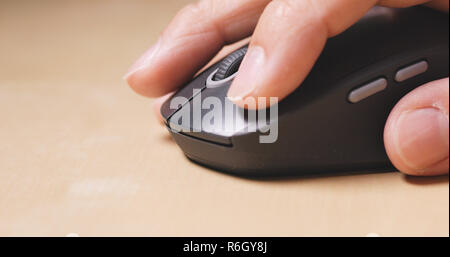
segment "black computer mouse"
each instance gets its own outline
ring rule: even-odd
[[[267,110],[266,123],[273,125],[252,130],[256,122],[248,118],[254,116],[233,104],[226,96],[229,87],[248,48],[243,47],[207,69],[188,83],[162,106],[161,112],[172,135],[187,157],[196,162],[215,169],[242,176],[295,175],[329,172],[388,171],[394,169],[386,154],[383,142],[383,134],[385,123],[391,110],[402,97],[417,87],[431,81],[449,76],[449,15],[421,7],[398,9],[375,7],[357,23],[340,35],[329,39],[321,55],[307,78],[295,92],[279,103],[273,112]],[[226,114],[227,110],[235,110],[233,115]]]

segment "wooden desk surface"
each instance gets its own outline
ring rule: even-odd
[[[449,192],[448,177],[430,178],[409,178],[397,173],[392,173],[296,179],[277,181],[254,181],[237,178],[214,172],[189,162],[154,118],[151,107],[152,100],[137,96],[125,84],[121,78],[131,63],[154,41],[161,30],[179,8],[189,1],[178,0],[120,1],[107,0],[51,1],[0,1],[0,236],[65,236],[73,233],[83,236],[364,236],[373,233],[383,236],[449,236]]]

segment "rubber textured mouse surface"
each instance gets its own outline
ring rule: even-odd
[[[447,77],[449,73],[448,15],[430,9],[418,7],[405,9],[395,9],[376,7],[344,33],[328,40],[324,50],[307,78],[295,92],[278,104],[277,139],[272,143],[260,143],[262,131],[247,131],[249,126],[248,114],[222,115],[212,123],[202,124],[202,120],[213,112],[225,113],[230,106],[239,109],[227,99],[226,94],[245,54],[246,47],[240,49],[210,67],[189,82],[162,106],[161,112],[172,135],[187,157],[196,162],[219,170],[243,176],[296,175],[326,172],[375,171],[394,170],[386,154],[383,142],[384,125],[391,110],[402,97],[417,87],[431,81]],[[219,100],[214,111],[203,108],[198,115],[193,111],[201,105],[210,106],[205,101],[212,96]],[[179,119],[183,113],[190,117],[187,123]],[[173,129],[174,125],[183,127],[182,131]],[[228,126],[237,120],[240,125]]]

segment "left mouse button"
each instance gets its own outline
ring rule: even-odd
[[[195,139],[224,146],[231,146],[231,140],[232,132],[221,129],[224,122],[222,112],[222,103],[211,109],[203,109],[208,106],[207,102],[203,103],[203,93],[198,93],[188,103],[184,105],[169,118],[167,120],[167,126],[172,133],[175,133]]]
[[[210,74],[214,71],[213,66],[200,74],[190,82],[186,86],[182,88],[166,101],[161,107],[161,114],[163,118],[167,121],[174,113],[181,109],[181,107],[188,103],[194,96],[200,92],[206,87],[205,82]],[[176,101],[172,100],[176,99]]]

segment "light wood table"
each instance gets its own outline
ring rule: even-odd
[[[188,2],[179,0],[115,1],[82,0],[76,1],[30,1],[0,0],[0,236],[119,236],[364,236],[373,233],[383,236],[449,236],[449,192],[448,177],[428,178],[409,178],[397,173],[391,173],[294,179],[273,181],[255,181],[232,177],[203,168],[188,161],[153,116],[150,100],[138,96],[127,87],[121,78],[129,66],[156,38],[158,34],[178,9]]]

